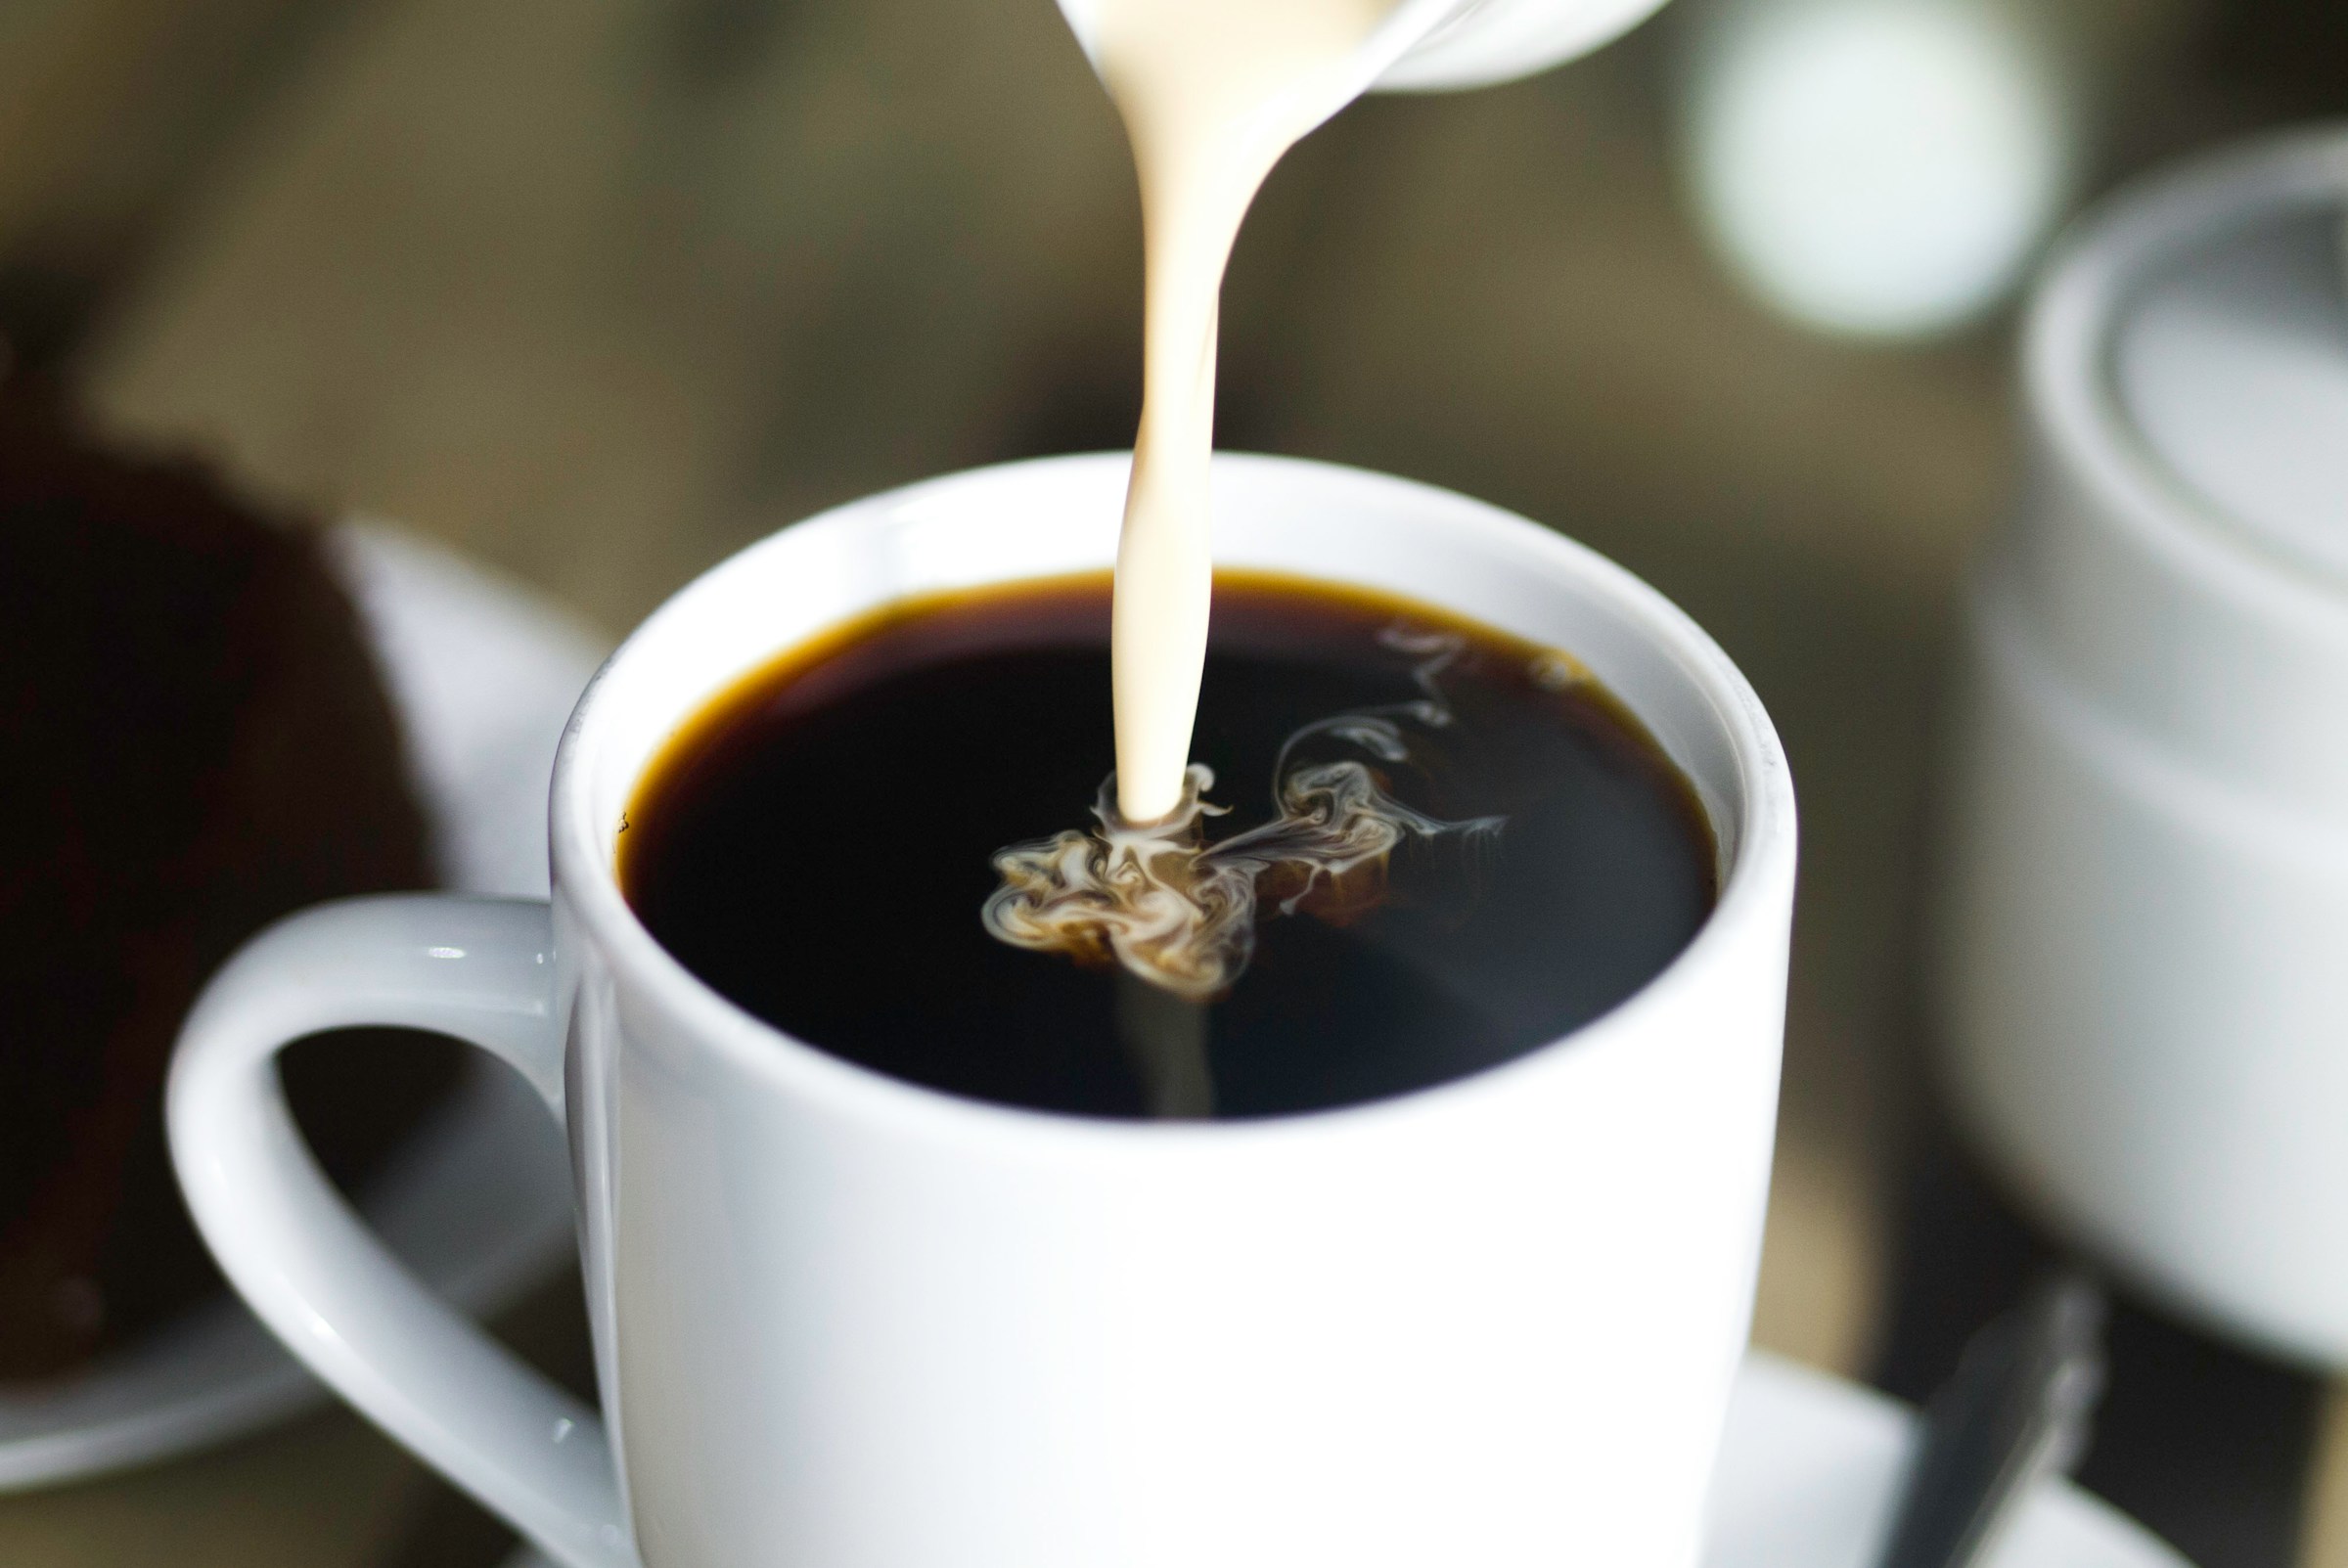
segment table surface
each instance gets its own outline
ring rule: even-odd
[[[535,582],[616,633],[702,565],[818,505],[976,461],[1128,441],[1137,383],[1138,243],[1129,168],[1116,125],[1049,6],[932,0],[784,7],[649,0],[377,0],[372,5],[226,0],[202,14],[158,0],[32,0],[0,28],[0,93],[48,47],[43,150],[142,106],[137,156],[110,186],[60,152],[46,170],[0,157],[0,238],[128,234],[69,363],[101,411],[130,433],[211,448],[263,492],[396,517]],[[1277,173],[1240,246],[1225,303],[1222,443],[1362,463],[1477,493],[1567,530],[1634,567],[1686,605],[1747,670],[1781,727],[1802,786],[1806,837],[1782,1131],[1755,1330],[1758,1342],[1818,1366],[1862,1375],[1885,1348],[1903,1169],[1921,1118],[1908,962],[1941,661],[1963,561],[2000,514],[2013,463],[2004,330],[1897,353],[1824,340],[1772,320],[1725,282],[1682,211],[1663,136],[1662,45],[1648,36],[1534,82],[1455,98],[1371,102],[1313,138]],[[0,1558],[16,1566],[493,1562],[497,1535],[368,1429],[339,1411],[184,1463],[0,1502]],[[2317,1441],[2300,1563],[2348,1564],[2348,1441]],[[559,1287],[510,1325],[555,1366],[581,1366],[574,1312]],[[235,64],[235,113],[161,92],[189,60]]]

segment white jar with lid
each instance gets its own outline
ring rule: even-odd
[[[1482,86],[1532,74],[1600,47],[1629,29],[1660,7],[1664,0],[1400,0],[1358,58],[1359,72],[1346,99],[1368,90],[1431,91]],[[1093,55],[1096,20],[1105,0],[1060,0],[1061,7],[1088,55]]]
[[[2348,131],[2329,128],[2225,153],[2126,192],[2074,234],[2048,270],[2030,310],[2024,352],[2026,465],[2016,516],[1974,581],[1934,945],[1943,1067],[1957,1120],[2025,1206],[2156,1295],[2233,1335],[2304,1360],[2348,1366],[2348,307],[2340,225],[2348,204]]]

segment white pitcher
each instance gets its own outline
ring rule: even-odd
[[[1366,90],[1433,91],[1482,86],[1533,74],[1595,49],[1623,33],[1659,8],[1664,0],[1401,0],[1361,52],[1349,91],[1330,107],[1331,112]],[[1061,8],[1088,56],[1096,59],[1095,42],[1102,0],[1060,0]]]

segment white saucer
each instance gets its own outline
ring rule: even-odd
[[[565,718],[603,651],[596,640],[560,612],[443,551],[384,527],[357,524],[339,529],[332,542],[382,655],[436,834],[444,883],[471,892],[545,894],[544,800],[553,753]],[[476,1059],[454,1100],[417,1132],[371,1187],[363,1208],[411,1270],[443,1295],[474,1312],[491,1312],[552,1270],[574,1244],[563,1133],[518,1077]],[[0,1391],[0,1492],[46,1485],[164,1457],[235,1437],[323,1400],[326,1395],[238,1303],[223,1297],[145,1340],[39,1392]]]
[[[1873,1568],[1872,1556],[1887,1528],[1894,1493],[1913,1434],[1913,1414],[1888,1398],[1761,1353],[1749,1356],[1736,1392],[1713,1490],[1709,1542],[1700,1568]],[[2031,1497],[1987,1568],[2190,1568],[2183,1558],[2123,1515],[2066,1483],[2056,1482]],[[511,1556],[504,1568],[557,1568],[552,1560],[525,1546]]]

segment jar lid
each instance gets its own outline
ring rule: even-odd
[[[2348,578],[2348,257],[2343,254],[2345,205],[2328,203],[2255,216],[2163,260],[2145,277],[2113,322],[2110,370],[2117,401],[2154,463],[2223,527],[2232,527],[2313,569]]]
[[[2348,126],[2330,125],[2274,135],[2203,156],[2117,192],[2071,231],[2033,291],[2022,346],[2025,472],[2015,517],[1984,567],[1983,590],[2078,700],[2200,781],[2329,824],[2348,809],[2348,342],[2337,229],[2348,202]]]

